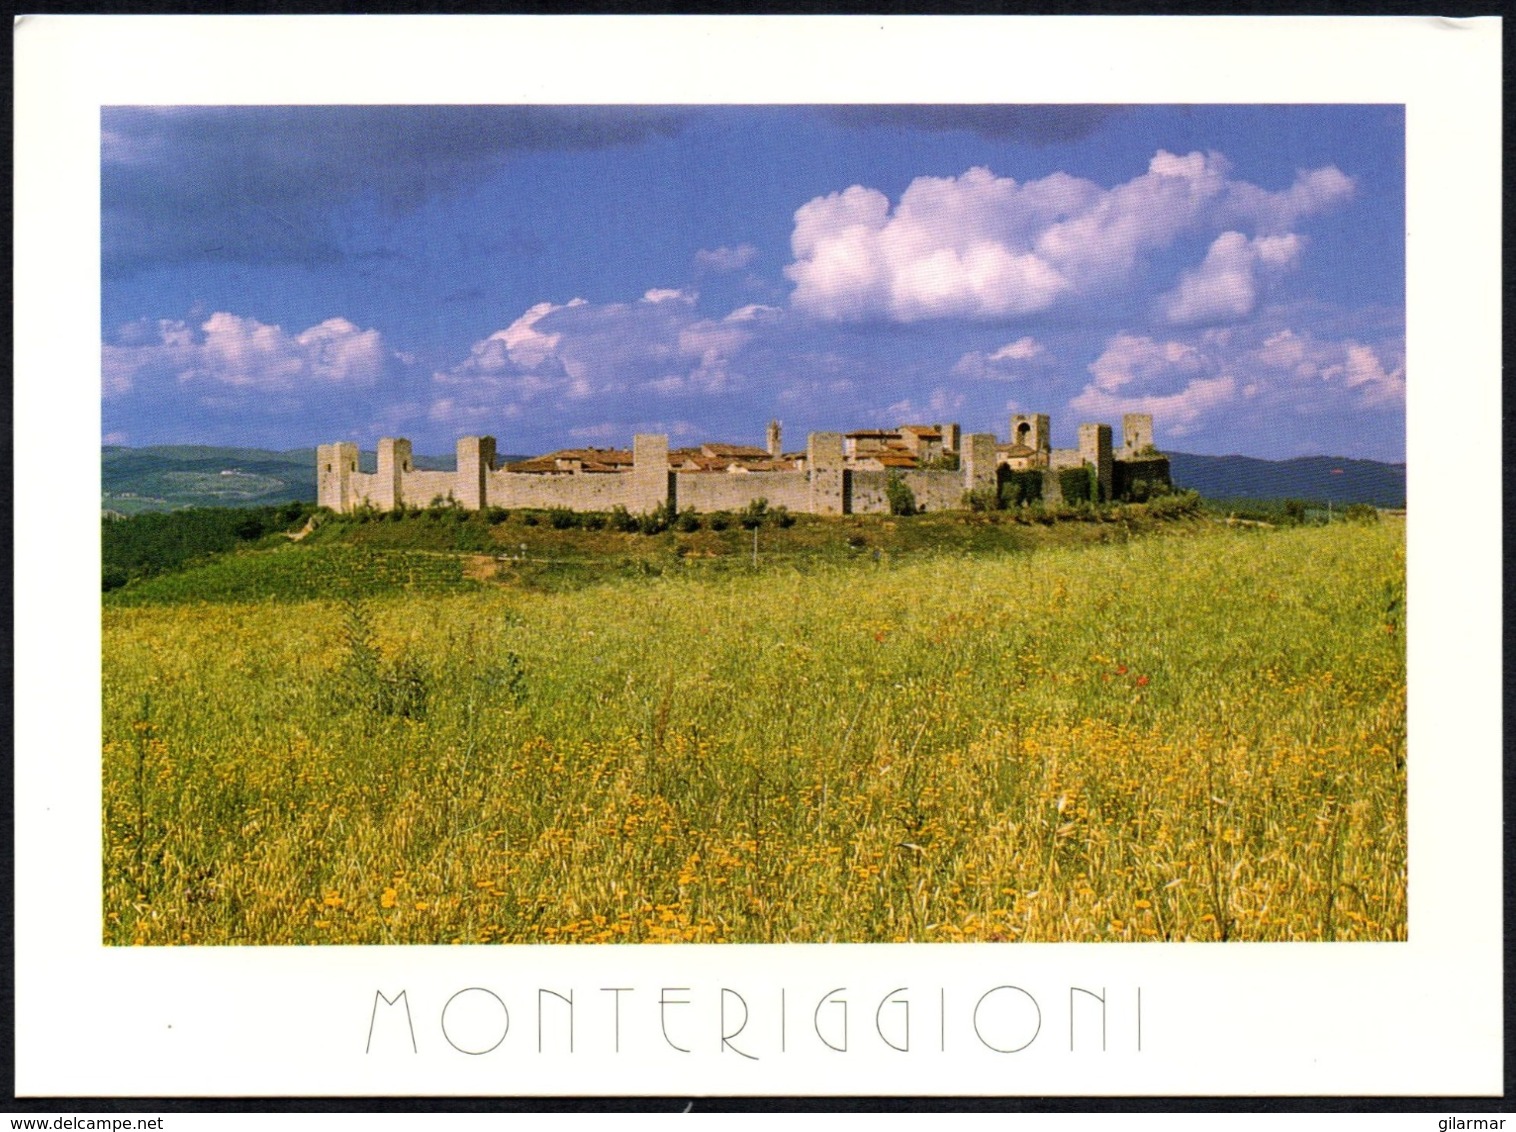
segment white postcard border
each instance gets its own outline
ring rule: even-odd
[[[21,1096],[581,1094],[1489,1095],[1502,1090],[1500,319],[1500,30],[1498,20],[1255,18],[23,17],[15,33],[16,1089]],[[99,107],[105,104],[278,103],[1142,102],[1391,103],[1406,106],[1408,184],[1410,943],[1365,945],[1027,945],[105,949],[100,943],[98,512],[99,470]],[[575,995],[574,1051],[570,1054],[552,993]],[[1105,1051],[1096,1042],[1086,991],[1107,998]],[[493,1052],[460,1051],[503,1019],[511,1026]],[[834,1050],[842,1008],[850,1020],[847,1052]]]

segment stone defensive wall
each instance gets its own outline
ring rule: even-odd
[[[896,478],[909,488],[921,511],[962,509],[967,493],[994,495],[1006,473],[1042,471],[1044,500],[1060,500],[1059,474],[1066,469],[1088,467],[1101,500],[1168,481],[1168,461],[1152,447],[1151,416],[1132,413],[1123,418],[1123,446],[1116,451],[1109,424],[1080,424],[1075,449],[1051,449],[1047,415],[1021,413],[1011,418],[1011,442],[1002,446],[992,433],[961,434],[958,425],[902,426],[894,432],[809,433],[804,453],[781,453],[778,422],[770,423],[767,450],[720,444],[671,452],[667,435],[636,434],[631,452],[603,449],[567,450],[500,468],[494,437],[465,437],[457,441],[455,471],[417,470],[408,439],[386,438],[378,441],[376,472],[360,472],[358,447],[349,441],[317,448],[318,504],[340,512],[366,508],[386,511],[442,503],[476,511],[485,507],[609,511],[619,507],[639,516],[661,507],[701,512],[740,511],[757,500],[801,514],[889,513],[888,485]]]
[[[878,470],[852,470],[847,472],[848,483],[849,513],[877,513],[889,511],[887,485],[892,475],[896,475],[911,491],[919,509],[929,511],[957,509],[963,507],[962,498],[966,489],[960,472],[909,470],[894,473]]]
[[[755,499],[762,498],[772,507],[782,506],[793,512],[802,513],[810,511],[810,477],[806,471],[761,471],[737,474],[692,472],[674,472],[674,498],[678,509],[690,507],[701,513],[742,510]]]
[[[796,470],[692,471],[671,467],[667,435],[636,435],[631,470],[516,472],[495,467],[496,443],[490,436],[459,439],[455,472],[415,469],[409,440],[388,438],[379,441],[376,472],[360,472],[357,445],[346,441],[317,448],[318,504],[339,511],[423,507],[440,502],[472,509],[487,507],[609,511],[619,506],[636,515],[664,506],[707,512],[741,510],[758,499],[800,514],[888,513],[886,484],[896,474],[910,487],[920,508],[931,511],[961,508],[966,491],[995,484],[995,438],[990,433],[966,436],[962,470],[955,471],[907,469],[899,472],[847,468],[840,433],[813,433]],[[977,466],[971,454],[976,444],[980,455]]]
[[[619,505],[636,514],[653,508],[635,507],[630,476],[616,473],[556,473],[540,474],[516,473],[498,470],[487,472],[485,506],[546,509],[563,507],[579,511],[610,511]]]

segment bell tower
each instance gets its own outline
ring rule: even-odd
[[[1009,442],[1012,446],[1020,445],[1032,449],[1036,454],[1038,464],[1046,467],[1051,448],[1050,439],[1050,417],[1046,414],[1018,414],[1011,416]]]

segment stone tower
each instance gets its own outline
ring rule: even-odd
[[[333,444],[317,446],[318,505],[339,512],[348,511],[352,500],[352,476],[358,472],[358,446],[351,442],[338,442]]]
[[[777,420],[771,420],[767,428],[766,447],[771,458],[777,459],[782,455],[781,436],[781,426]]]
[[[1113,458],[1110,426],[1105,424],[1084,423],[1078,426],[1079,453],[1082,460],[1097,471],[1100,501],[1107,501],[1112,497],[1113,479]]]
[[[410,440],[395,438],[381,438],[378,443],[377,454],[377,474],[372,504],[382,510],[393,510],[403,505],[403,475],[412,471],[412,446]]]
[[[997,482],[997,462],[996,437],[989,432],[967,435],[961,459],[964,490],[972,492],[978,490],[994,490]]]
[[[809,479],[810,513],[823,514],[840,514],[846,511],[845,489],[846,485],[842,434],[833,432],[809,433],[807,448],[807,471]]]
[[[1141,451],[1153,448],[1153,426],[1151,414],[1143,413],[1124,414],[1122,419],[1123,435],[1122,457],[1129,459]]]
[[[635,434],[633,442],[633,465],[630,494],[626,507],[631,514],[647,514],[670,502],[672,498],[673,478],[669,463],[669,444],[667,435],[655,434]]]
[[[1046,466],[1051,448],[1050,437],[1050,419],[1048,414],[1016,414],[1011,417],[1009,443],[1014,446],[1021,445],[1032,449],[1037,455],[1042,466]]]
[[[961,429],[959,423],[943,423],[938,426],[942,439],[943,452],[960,452],[961,440]]]
[[[462,437],[456,443],[456,470],[453,494],[455,501],[463,508],[473,510],[483,509],[487,502],[487,474],[495,469],[496,441],[492,436]]]

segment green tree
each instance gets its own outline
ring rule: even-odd
[[[898,473],[891,473],[886,483],[885,491],[891,515],[908,516],[918,513],[917,503],[914,493],[910,487]]]
[[[739,522],[744,530],[753,530],[762,525],[768,513],[768,505],[766,499],[759,498],[750,502],[739,515]]]

